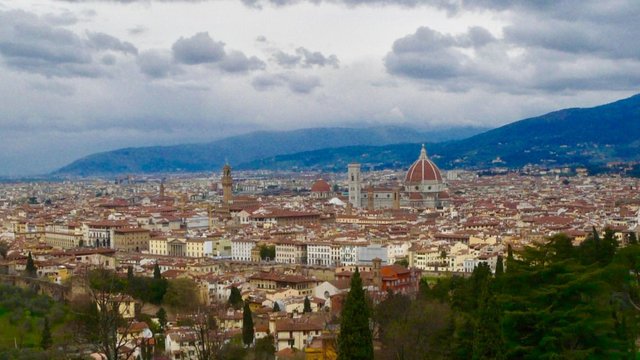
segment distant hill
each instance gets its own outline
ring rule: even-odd
[[[640,94],[612,103],[591,108],[574,108],[557,111],[537,117],[522,120],[461,140],[428,145],[428,153],[441,168],[484,168],[497,166],[518,167],[528,164],[556,166],[563,165],[592,165],[615,161],[640,160]],[[239,168],[252,169],[301,169],[344,170],[349,162],[359,162],[374,168],[395,168],[408,166],[418,155],[420,145],[408,143],[382,146],[352,146],[273,156],[241,164]]]
[[[251,162],[262,158],[313,150],[351,145],[382,145],[407,142],[443,141],[471,136],[486,130],[486,128],[462,127],[429,131],[420,131],[406,127],[394,126],[381,126],[369,128],[319,128],[277,132],[273,131],[262,131],[231,137],[208,143],[129,148],[93,154],[75,161],[52,173],[59,176],[89,176],[131,173],[188,172],[219,170],[226,160],[233,165]]]

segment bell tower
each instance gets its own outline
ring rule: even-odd
[[[233,181],[231,175],[231,168],[229,164],[225,164],[223,168],[223,172],[221,182],[223,189],[223,203],[228,206],[232,201],[233,194],[232,193],[232,187]]]
[[[361,167],[359,163],[353,163],[348,165],[348,176],[349,198],[349,203],[355,208],[361,208],[361,192],[362,188],[361,183],[361,175],[360,171]]]

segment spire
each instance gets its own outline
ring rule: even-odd
[[[427,158],[427,154],[426,149],[424,144],[422,144],[422,148],[420,154],[420,159],[425,159]]]

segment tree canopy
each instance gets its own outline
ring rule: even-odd
[[[506,264],[499,257],[494,275],[486,264],[480,264],[469,278],[455,277],[441,278],[431,285],[422,280],[419,295],[415,300],[391,293],[375,309],[375,321],[378,326],[383,356],[399,359],[635,359],[636,351],[635,341],[640,332],[640,245],[631,243],[620,249],[612,231],[606,228],[602,237],[594,230],[579,246],[575,246],[570,238],[563,234],[554,235],[542,243],[533,245],[515,253],[509,248]],[[425,329],[418,334],[410,333],[414,328]],[[412,312],[415,307],[421,307],[422,311]]]

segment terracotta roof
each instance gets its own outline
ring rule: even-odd
[[[436,165],[427,157],[425,149],[423,145],[420,156],[412,165],[409,169],[407,173],[405,178],[405,182],[410,183],[419,183],[423,181],[437,181],[441,183],[442,179],[440,171]]]
[[[331,187],[329,183],[322,179],[319,179],[313,184],[311,188],[311,192],[329,192],[331,191]]]

